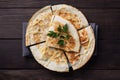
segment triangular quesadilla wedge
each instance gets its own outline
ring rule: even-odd
[[[46,47],[46,43],[43,43],[33,46],[30,47],[32,53],[36,61],[42,65],[46,68],[53,71],[62,72],[68,72],[69,70],[66,58],[63,52],[63,51],[48,47],[47,45]]]
[[[86,64],[91,57],[93,53],[95,45],[95,39],[92,27],[90,26],[88,27],[87,27],[83,29],[78,31],[79,33],[81,44],[81,48],[80,52],[76,53],[69,53],[71,52],[67,53],[69,52],[66,53],[70,62],[71,62],[72,66],[74,70],[81,68],[82,66]]]
[[[71,52],[69,51],[75,52],[79,52],[80,46],[80,42],[78,33],[74,26],[69,22],[63,18],[59,16],[55,15],[57,16],[53,16],[54,18],[54,20],[52,20],[51,27],[50,26],[49,31],[47,35],[48,35],[46,42],[47,40],[47,46],[56,48],[61,49],[65,51]]]
[[[75,8],[69,5],[64,4],[60,4],[58,5],[53,5],[52,7],[54,14],[54,15],[58,15],[69,21],[74,25],[76,29],[80,29],[84,27],[88,26],[88,22],[86,18],[83,14],[82,12]]]
[[[51,6],[47,6],[43,8],[38,11],[33,15],[28,24],[26,34],[26,46],[27,46],[38,43],[42,42],[46,40],[46,36],[49,26],[50,20],[51,22],[52,13],[50,7]]]

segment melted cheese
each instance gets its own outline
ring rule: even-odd
[[[65,63],[66,61],[66,59],[64,55],[63,51],[52,48],[49,47],[45,44],[47,43],[44,43],[37,46],[37,47],[41,53],[41,59],[43,60],[47,60],[56,62],[57,64],[61,63]]]

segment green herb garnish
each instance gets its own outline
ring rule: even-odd
[[[71,36],[67,34],[66,37],[66,39],[69,39],[70,37]]]
[[[68,32],[68,27],[66,23],[63,27],[63,32]]]
[[[57,33],[53,31],[48,31],[50,32],[46,35],[53,38],[57,38],[58,36],[58,34]]]
[[[59,37],[61,39],[56,43],[59,44],[59,46],[64,46],[65,44],[65,43],[63,39],[67,39],[67,41],[70,37],[70,35],[68,33],[68,25],[66,24],[63,26],[59,25],[59,27],[57,29],[58,33],[57,33],[53,31],[48,31],[50,32],[46,35],[50,37],[55,38]]]
[[[64,44],[64,40],[59,40],[57,44],[61,45],[59,46],[64,46],[65,42]]]
[[[57,30],[60,32],[62,32],[62,29],[60,25],[59,26]]]

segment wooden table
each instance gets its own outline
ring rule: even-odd
[[[29,80],[70,80],[68,79],[75,80],[120,80],[120,0],[0,0],[0,80],[24,80],[22,79]],[[58,4],[60,3],[64,3],[69,4],[76,7],[82,11],[86,16],[89,22],[94,22],[98,24],[99,26],[98,48],[98,52],[97,56],[93,56],[89,62],[82,68],[74,72],[74,74],[72,78],[66,73],[58,73],[50,71],[44,68],[40,65],[32,58],[26,58],[22,57],[22,22],[26,22],[29,20],[33,13],[34,13],[41,8],[47,5],[52,4]]]

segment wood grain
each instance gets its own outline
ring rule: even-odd
[[[105,0],[105,3],[106,7],[111,8],[115,8],[113,9],[119,8],[120,10],[120,0]]]
[[[107,8],[120,8],[120,4],[119,6],[120,0],[88,0],[90,1],[82,0],[66,0],[68,1],[64,0],[56,0],[58,1],[54,0],[50,1],[52,0],[22,0],[24,1],[18,0],[0,0],[0,8],[40,8],[47,5],[54,4],[67,4],[81,8],[104,8],[102,9]]]
[[[58,73],[49,71],[45,69],[40,69],[38,70],[1,70],[0,73],[0,79],[3,80],[9,80],[7,79],[12,80],[25,80],[23,79],[28,80],[119,80],[119,78],[120,70],[81,70],[75,71],[73,75],[69,76],[71,75],[67,73]]]
[[[51,80],[120,80],[120,49],[120,21],[120,0],[0,0],[0,80]],[[62,3],[69,4],[77,8],[83,12],[87,18],[89,22],[93,22],[99,25],[98,40],[98,52],[97,56],[93,56],[87,64],[82,68],[74,72],[73,71],[73,75],[71,75],[67,73],[58,73],[50,71],[44,68],[40,65],[32,58],[26,58],[22,57],[22,22],[28,22],[28,21],[33,14],[34,13],[38,10],[44,6],[52,4],[59,4]]]
[[[0,63],[0,69],[35,69],[44,68],[36,62],[33,58],[28,58],[22,57],[22,41],[20,40],[0,40],[0,60],[1,58]],[[120,42],[119,40],[114,40],[114,43],[111,39],[111,41],[105,40],[99,40],[98,43],[99,43],[98,46],[98,52],[97,56],[92,57],[92,58],[88,63],[87,65],[82,68],[85,69],[105,69],[103,70],[108,69],[120,69],[120,57],[119,59],[120,53],[119,55],[120,51],[119,49],[120,45],[119,46]]]
[[[93,22],[99,25],[99,35],[100,33],[99,39],[120,39],[120,37],[117,36],[120,36],[120,31],[119,33],[120,26],[119,28],[120,24],[118,19],[120,19],[120,10],[118,9],[109,9],[105,10],[101,9],[80,9],[85,15],[87,18],[89,22]],[[33,13],[37,11],[39,9],[1,9],[0,12],[0,24],[1,26],[0,31],[1,29],[0,34],[0,38],[22,38],[22,22],[28,22],[30,18],[33,14]],[[109,32],[108,30],[109,28]]]
[[[105,0],[91,0],[87,1],[83,0],[78,1],[80,0],[22,0],[24,1],[19,0],[15,1],[17,0],[4,0],[0,1],[0,8],[40,8],[47,5],[54,4],[67,4],[78,7],[84,8],[88,7],[89,8],[98,8],[96,7],[100,8],[98,7],[104,7],[104,3],[103,5],[104,1]]]

